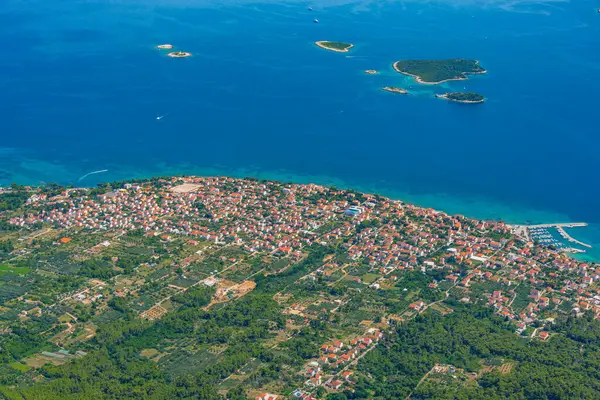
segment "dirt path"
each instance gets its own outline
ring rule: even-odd
[[[410,399],[410,398],[414,392],[419,386],[422,382],[426,380],[426,379],[431,373],[434,370],[435,366],[427,372],[421,379],[414,388],[405,399],[406,400]]]

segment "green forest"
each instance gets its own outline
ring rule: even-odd
[[[368,393],[375,398],[388,399],[403,398],[410,394],[413,399],[561,399],[571,398],[590,399],[597,398],[600,388],[600,325],[590,314],[583,318],[567,318],[554,326],[552,339],[548,342],[530,341],[514,334],[503,319],[493,315],[489,309],[465,310],[443,317],[437,313],[425,314],[406,324],[398,327],[393,335],[382,345],[366,356],[358,367],[368,377],[357,384],[357,392]],[[510,360],[515,366],[509,374],[503,374],[496,371],[481,374],[469,384],[453,382],[443,384],[428,380],[416,387],[422,377],[436,364],[451,364],[468,372],[479,372],[487,361],[499,360]],[[347,393],[346,398],[357,398],[355,393]]]
[[[589,315],[582,318],[568,318],[556,323],[552,330],[552,339],[548,342],[531,341],[515,335],[504,320],[492,314],[487,308],[465,309],[444,317],[435,312],[427,313],[397,327],[385,341],[362,359],[358,366],[359,375],[354,390],[329,395],[327,399],[398,399],[410,395],[414,399],[535,399],[595,398],[600,390],[600,323]],[[205,303],[211,294],[209,288],[188,293],[177,301],[184,305],[181,309],[153,325],[138,320],[126,314],[120,319],[102,326],[94,342],[95,350],[85,358],[59,367],[46,366],[41,369],[50,382],[18,390],[3,389],[3,394],[10,399],[184,398],[221,399],[215,384],[252,358],[259,358],[266,365],[254,379],[282,379],[281,368],[284,363],[300,363],[318,353],[319,330],[306,329],[296,338],[286,343],[287,358],[258,344],[256,340],[270,335],[283,322],[277,304],[267,296],[252,295],[216,311],[205,312],[195,306]],[[188,336],[201,343],[227,343],[231,345],[222,360],[197,372],[180,376],[173,376],[139,355],[140,349]],[[467,372],[480,373],[468,384],[457,380],[440,384],[433,380],[419,381],[436,364],[450,364]],[[508,375],[495,371],[481,373],[482,366],[495,364],[496,360],[508,360],[515,365]],[[228,398],[245,398],[243,386],[231,391]]]

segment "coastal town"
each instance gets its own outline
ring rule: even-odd
[[[206,313],[219,312],[259,295],[268,297],[276,311],[259,343],[280,357],[298,351],[294,359],[283,362],[286,379],[267,379],[261,374],[268,362],[255,354],[215,381],[222,395],[239,386],[249,388],[247,395],[257,399],[296,398],[324,398],[329,394],[355,391],[368,372],[361,366],[396,327],[432,313],[450,317],[459,308],[483,307],[510,326],[514,335],[533,342],[547,342],[560,333],[552,329],[557,318],[590,315],[600,319],[600,293],[595,284],[600,277],[600,265],[573,259],[566,250],[534,239],[541,227],[511,226],[499,221],[482,221],[420,207],[377,195],[311,184],[297,184],[224,177],[194,177],[189,176],[117,183],[96,188],[60,188],[49,191],[26,186],[3,190],[2,195],[22,193],[22,203],[14,207],[3,206],[0,261],[0,322],[0,345],[18,330],[8,316],[14,316],[22,326],[46,321],[35,334],[40,342],[29,351],[15,354],[11,364],[21,380],[39,381],[43,365],[63,365],[86,357],[107,325],[129,312],[145,324],[156,323],[186,309],[186,296],[210,290],[210,296],[196,307]],[[233,343],[196,342],[179,337],[140,348],[139,355],[175,375],[201,370],[226,357]],[[437,365],[429,374],[456,374],[455,367]],[[468,379],[475,379],[493,368],[483,369]]]

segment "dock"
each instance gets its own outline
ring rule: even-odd
[[[588,248],[592,248],[592,246],[590,245],[575,239],[572,237],[567,233],[566,232],[562,226],[556,228],[561,236],[570,242],[575,243]]]
[[[585,250],[580,249],[571,247],[565,247],[567,248],[563,248],[562,251],[568,253],[585,253]]]
[[[519,226],[527,228],[550,228],[554,227],[555,228],[567,228],[584,227],[588,226],[588,224],[584,222],[576,222],[574,223],[552,223],[548,224],[526,225],[512,225],[515,227],[519,227]]]

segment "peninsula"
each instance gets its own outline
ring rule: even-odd
[[[347,52],[355,45],[351,44],[342,42],[324,41],[318,41],[314,43],[319,47],[332,51],[339,52]]]
[[[444,82],[456,80],[466,80],[468,74],[482,74],[488,72],[480,66],[478,60],[454,59],[446,59],[444,60],[404,60],[398,61],[393,64],[393,68],[398,72],[415,78],[417,83],[426,84],[438,84]]]
[[[176,58],[181,58],[190,57],[192,53],[180,51],[175,51],[177,52],[171,52],[167,54],[169,57]]]
[[[438,94],[437,93],[436,97],[456,102],[471,104],[483,103],[485,99],[482,95],[474,92],[448,92],[450,93]]]
[[[382,88],[383,91],[386,91],[394,93],[404,94],[408,94],[408,91],[404,89],[392,86],[387,86]]]
[[[173,47],[173,45],[171,44],[162,44],[157,46],[155,46],[159,49],[172,49]]]

